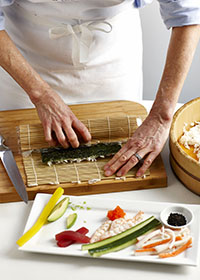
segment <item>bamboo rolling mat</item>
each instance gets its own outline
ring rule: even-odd
[[[93,162],[87,161],[69,163],[55,164],[49,166],[43,163],[42,162],[40,153],[37,149],[48,147],[48,144],[45,140],[42,126],[40,124],[32,125],[28,124],[19,126],[20,142],[21,148],[27,181],[27,186],[30,187],[47,184],[53,184],[68,183],[79,184],[82,182],[86,182],[89,184],[93,184],[101,181],[102,180],[126,180],[126,178],[134,178],[138,167],[133,168],[125,177],[120,178],[115,176],[107,177],[104,176],[103,166],[108,162],[110,158],[99,158]],[[113,117],[108,116],[98,119],[90,119],[82,120],[90,132],[92,136],[91,144],[102,142],[113,142],[120,141],[125,142],[133,133],[138,126],[142,123],[144,116],[127,116]],[[149,171],[147,171],[145,175],[146,176],[150,175]]]
[[[104,179],[101,172],[104,159],[99,160],[95,162],[82,162],[82,166],[84,175],[80,183],[77,177],[76,169],[78,165],[78,174],[80,174],[79,164],[71,165],[71,168],[74,172],[74,177],[70,178],[70,182],[60,183],[59,186],[63,187],[65,195],[85,195],[106,193],[126,191],[167,187],[167,177],[164,165],[160,154],[151,166],[149,175],[144,178],[134,178],[134,168],[131,174],[122,179],[108,178]],[[136,128],[137,122],[136,118],[132,120],[126,116],[132,116],[145,118],[147,114],[146,109],[140,104],[135,102],[120,100],[122,101],[116,101],[82,104],[70,105],[71,109],[78,119],[86,121],[86,125],[93,134],[97,135],[100,140],[104,142],[110,139],[116,141],[117,139],[129,137],[129,135],[123,135],[125,130],[128,134],[132,134],[132,129]],[[5,144],[11,149],[27,189],[29,200],[33,200],[38,192],[49,193],[53,193],[58,186],[57,184],[43,184],[42,177],[40,182],[38,177],[37,186],[28,187],[28,185],[36,184],[34,174],[31,183],[27,177],[25,163],[26,160],[22,153],[29,149],[29,142],[19,143],[19,138],[20,134],[19,129],[23,128],[27,129],[28,125],[31,132],[31,148],[37,149],[43,147],[49,147],[44,140],[42,128],[35,109],[23,109],[21,110],[0,111],[0,132],[3,136],[5,140]],[[1,161],[0,162],[0,203],[4,202],[21,201],[21,200],[10,180]],[[61,181],[60,173],[57,169],[58,165],[56,165],[57,178],[54,170],[51,171],[52,177],[47,180],[48,182],[57,183]],[[105,123],[103,138],[101,129],[95,132],[96,127],[92,121],[104,119]],[[121,119],[124,123],[120,125],[121,130],[113,129],[113,118]],[[36,143],[32,140],[34,126],[37,132],[40,128],[41,134],[37,133]],[[90,168],[94,169],[92,179],[97,179],[95,184],[95,180],[89,181],[88,173]],[[34,165],[40,155],[37,153],[33,155]],[[47,176],[43,169],[41,173],[46,181]],[[69,171],[65,171],[66,178]],[[62,165],[62,168],[66,168],[66,165]],[[78,183],[70,183],[75,180]],[[29,157],[29,164],[31,163]],[[100,176],[102,177],[99,182]]]

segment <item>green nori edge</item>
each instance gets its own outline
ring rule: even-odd
[[[46,164],[56,163],[60,163],[68,161],[71,162],[76,161],[89,160],[89,158],[95,159],[99,157],[104,157],[113,155],[118,152],[121,148],[122,146],[120,142],[110,142],[108,143],[99,143],[90,145],[90,146],[86,145],[82,145],[77,148],[74,148],[70,147],[66,149],[62,147],[56,147],[44,148],[40,149],[41,156],[42,158],[42,162]]]

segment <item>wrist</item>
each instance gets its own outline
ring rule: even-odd
[[[41,102],[41,101],[45,99],[50,95],[52,90],[51,89],[49,85],[45,83],[38,86],[35,86],[29,90],[28,89],[28,94],[30,99],[34,105],[36,105]]]
[[[157,121],[158,123],[167,127],[170,126],[171,123],[173,118],[173,109],[172,107],[164,106],[159,106],[155,104],[154,104],[150,111],[149,116],[151,118]]]

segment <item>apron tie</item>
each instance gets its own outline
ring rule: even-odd
[[[53,27],[49,29],[49,38],[53,40],[58,39],[62,37],[71,35],[72,37],[72,57],[73,65],[76,66],[81,66],[85,65],[88,61],[89,51],[94,39],[93,32],[91,31],[100,31],[106,33],[110,33],[112,30],[112,26],[109,22],[105,21],[101,21],[103,22],[89,22],[81,24],[73,25],[67,24],[63,24]],[[102,27],[99,26],[101,23]]]

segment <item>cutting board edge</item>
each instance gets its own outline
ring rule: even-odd
[[[91,185],[87,183],[83,183],[78,186],[77,185],[74,189],[74,185],[70,184],[66,188],[64,184],[59,184],[59,186],[63,188],[64,190],[64,194],[67,195],[72,195],[79,196],[83,195],[102,194],[117,192],[131,191],[136,190],[152,189],[159,188],[164,188],[168,186],[167,183],[167,177],[163,175],[163,177],[159,178],[159,182],[156,182],[155,178],[150,178],[146,181],[145,185],[140,181],[131,181],[127,179],[126,181],[120,182],[116,182],[112,190],[110,187],[111,183],[110,182],[108,183],[104,182],[103,184],[98,183]],[[36,190],[29,188],[27,188],[28,197],[29,201],[34,200],[35,197],[37,193],[44,193],[53,194],[53,192],[59,187],[56,185],[52,187],[47,189]],[[17,193],[12,193],[12,195],[8,194],[5,194],[1,195],[0,199],[0,203],[14,202],[18,202],[22,201],[20,197],[19,197]],[[43,187],[45,186],[44,184]]]

